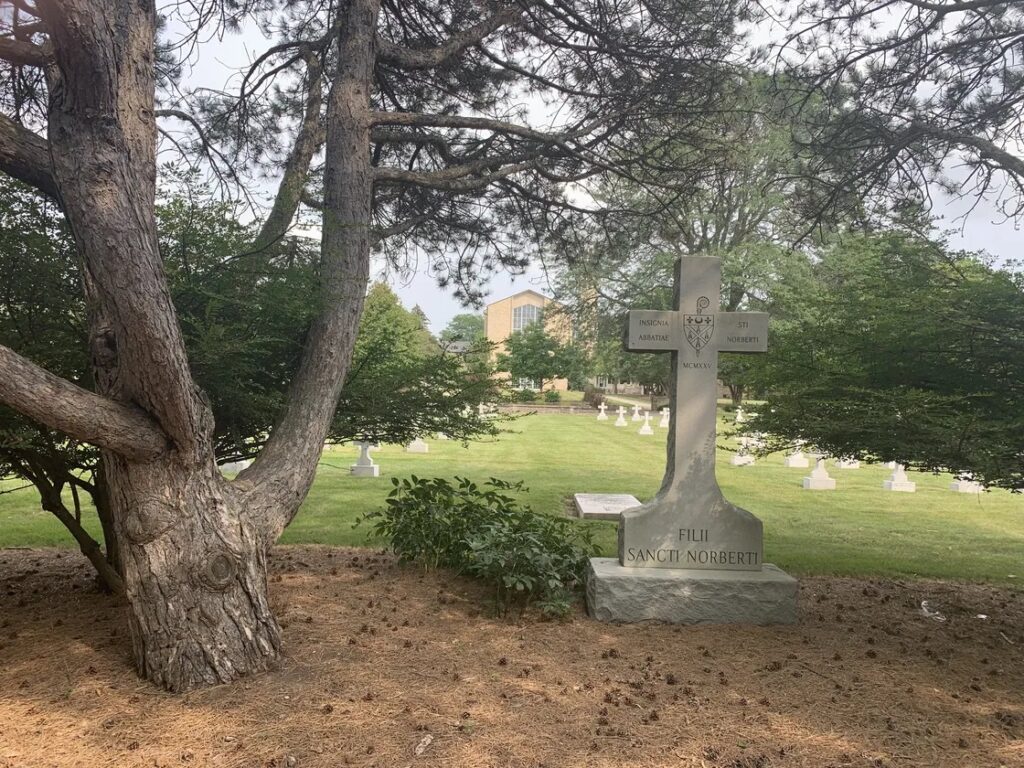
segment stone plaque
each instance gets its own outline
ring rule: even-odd
[[[639,501],[635,496],[627,494],[598,494],[578,493],[573,496],[575,506],[578,516],[582,519],[590,519],[618,521],[623,511],[640,505]]]

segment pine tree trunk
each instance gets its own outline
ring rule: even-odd
[[[281,644],[280,629],[270,609],[267,597],[267,543],[261,510],[244,507],[229,483],[223,479],[212,460],[198,469],[184,466],[171,459],[136,466],[107,456],[108,479],[117,522],[134,655],[140,674],[171,691],[183,691],[206,685],[226,683],[242,675],[264,670],[278,658]]]

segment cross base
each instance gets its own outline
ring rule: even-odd
[[[684,490],[670,487],[645,504],[622,512],[619,525],[619,563],[628,568],[756,571],[761,569],[763,557],[763,529],[761,520],[724,499],[716,485],[700,493],[696,488]]]
[[[608,622],[628,622],[653,621],[677,624],[794,624],[797,620],[798,581],[773,565],[766,563],[760,571],[697,570],[689,569],[643,569],[622,567],[615,558],[592,558],[590,562],[586,585],[588,612],[595,619]]]

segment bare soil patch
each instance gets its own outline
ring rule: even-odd
[[[772,768],[783,766],[1024,766],[1024,593],[1008,589],[935,582],[806,578],[801,583],[801,622],[791,628],[614,626],[592,622],[580,612],[568,623],[490,618],[482,591],[466,581],[397,565],[391,556],[361,550],[281,546],[273,559],[272,596],[285,629],[286,657],[279,669],[235,685],[181,696],[166,695],[137,678],[131,666],[123,610],[95,589],[77,554],[48,551],[0,551],[0,767],[69,766],[382,766],[606,767],[631,765]],[[922,599],[947,620],[924,617]]]

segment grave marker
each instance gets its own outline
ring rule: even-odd
[[[715,257],[686,257],[677,262],[674,311],[636,310],[629,312],[626,349],[636,352],[664,351],[672,354],[673,380],[666,471],[661,490],[652,501],[622,513],[619,525],[619,559],[593,558],[587,586],[590,612],[599,619],[617,621],[661,620],[679,623],[727,622],[788,623],[795,621],[796,580],[762,560],[762,521],[724,499],[715,475],[718,352],[764,352],[767,348],[768,317],[766,313],[717,311],[721,293],[721,262]]]

